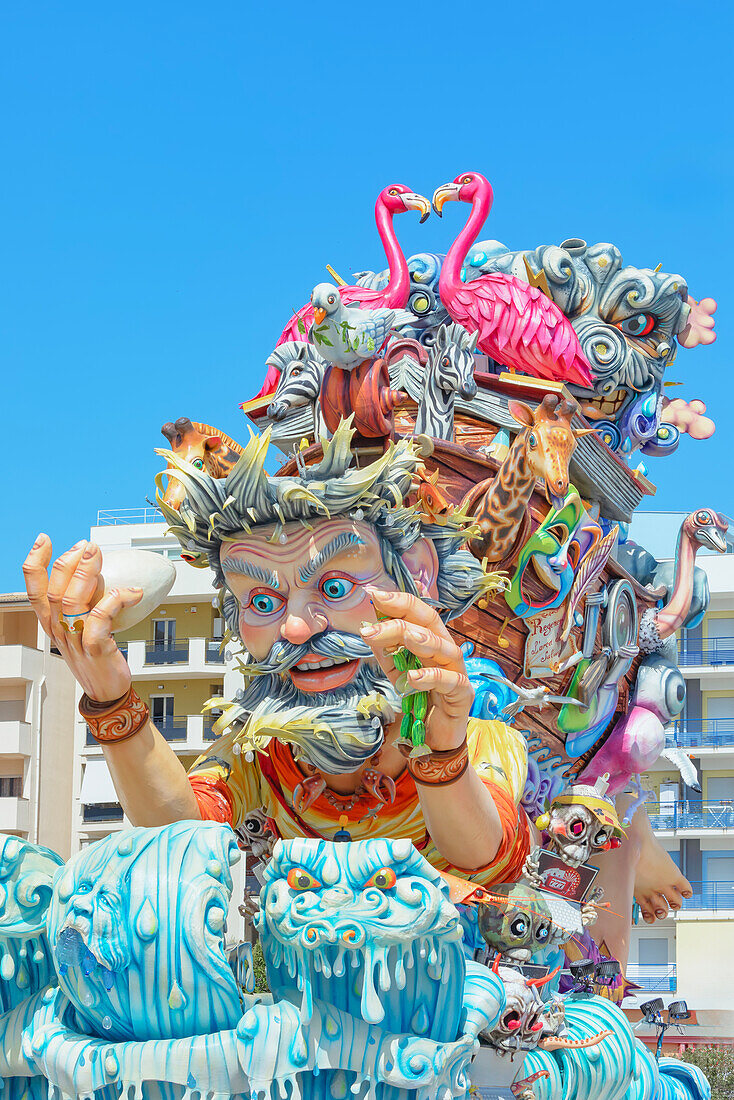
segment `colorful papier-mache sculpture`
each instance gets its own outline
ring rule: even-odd
[[[536,983],[513,970],[491,969],[464,959],[460,918],[444,881],[407,840],[335,844],[314,840],[279,842],[266,872],[259,925],[273,995],[257,995],[238,985],[225,957],[223,932],[233,865],[240,858],[233,832],[223,825],[183,822],[161,828],[120,832],[82,851],[63,869],[52,855],[11,837],[4,840],[5,904],[0,920],[4,951],[0,986],[7,1009],[0,1020],[0,1070],[9,1099],[46,1097],[49,1087],[62,1099],[111,1096],[320,1097],[438,1100],[469,1095],[468,1067],[482,1032],[494,1038],[498,1052],[523,1058],[514,1023],[519,1020],[530,1049],[522,1071],[542,1072],[556,1089],[569,1073],[579,1078],[574,1092],[545,1090],[544,1096],[665,1098],[707,1095],[705,1083],[692,1067],[656,1060],[633,1035],[625,1017],[614,1005],[594,999],[542,1002]],[[21,958],[26,978],[8,964]]]
[[[158,503],[190,566],[208,567],[244,684],[234,697],[210,699],[218,739],[186,775],[134,690],[113,632],[143,616],[167,591],[161,569],[134,557],[121,566],[84,542],[58,559],[49,603],[50,540],[40,535],[24,567],[38,617],[85,690],[79,709],[110,763],[120,800],[135,827],[90,846],[63,867],[52,854],[7,837],[0,855],[4,1079],[8,1095],[109,1096],[134,1089],[136,1096],[429,1099],[468,1096],[472,1083],[528,1098],[708,1098],[707,1081],[692,1067],[651,1056],[620,1009],[633,893],[647,921],[679,907],[691,887],[652,837],[639,777],[663,751],[695,783],[691,760],[665,744],[665,727],[682,709],[686,688],[676,664],[674,633],[701,619],[709,597],[697,550],[725,550],[726,523],[713,509],[697,509],[683,524],[673,567],[626,539],[634,509],[655,490],[640,459],[672,453],[683,432],[702,440],[714,430],[701,402],[666,401],[664,374],[677,348],[712,342],[714,302],[693,300],[682,276],[624,266],[617,248],[574,240],[522,252],[478,239],[493,199],[488,180],[471,171],[436,189],[432,209],[444,216],[452,200],[472,208],[449,252],[403,257],[392,217],[432,206],[406,186],[387,187],[377,199],[376,219],[389,270],[320,283],[279,336],[260,395],[241,406],[261,432],[241,442],[185,415],[165,424]],[[238,846],[245,849],[262,884],[256,920],[271,992],[259,995],[225,953],[225,921]],[[600,977],[594,988],[575,982],[570,965],[584,959]],[[641,851],[646,871],[631,888],[628,868]],[[284,458],[278,473],[270,473],[275,446]]]

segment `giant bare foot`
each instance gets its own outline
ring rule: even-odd
[[[662,847],[651,832],[640,836],[641,843],[639,860],[636,870],[634,886],[634,896],[639,905],[644,921],[649,924],[666,917],[669,910],[677,911],[681,908],[683,899],[692,897],[692,888],[688,881],[675,865],[669,854]]]

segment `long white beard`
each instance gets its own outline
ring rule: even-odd
[[[372,652],[360,638],[332,631],[298,647],[279,642],[264,661],[245,665],[245,671],[257,670],[252,682],[232,700],[237,712],[231,716],[242,729],[243,740],[247,740],[247,719],[256,711],[258,724],[271,715],[279,739],[292,745],[296,756],[305,760],[319,770],[331,774],[352,772],[358,769],[376,753],[384,741],[384,722],[389,722],[401,708],[400,697],[374,659],[365,660],[365,650],[372,656]],[[292,667],[308,652],[351,659],[362,658],[358,671],[348,685],[315,695],[298,689],[286,672],[260,671],[274,666],[286,669]],[[365,706],[364,700],[381,696],[385,703],[383,708]],[[277,719],[278,714],[286,719],[279,728]]]

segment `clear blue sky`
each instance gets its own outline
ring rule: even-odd
[[[732,18],[730,6],[717,2],[615,4],[507,3],[273,4],[162,2],[24,4],[11,0],[0,11],[2,287],[0,338],[6,457],[0,592],[21,587],[20,563],[39,528],[49,532],[58,551],[87,534],[99,508],[136,507],[152,492],[162,422],[187,414],[242,438],[245,425],[237,404],[257,392],[267,356],[291,310],[304,302],[329,261],[342,274],[383,264],[371,213],[377,191],[398,181],[426,194],[468,168],[490,177],[497,197],[485,232],[518,249],[578,236],[617,243],[627,262],[681,272],[695,295],[719,299],[717,345],[681,353],[669,376],[686,383],[674,395],[704,398],[720,429],[709,443],[683,442],[675,457],[650,464],[660,507],[687,509],[707,503],[733,514],[732,409]],[[442,221],[406,216],[398,224],[405,250],[446,249],[466,212],[451,205]]]

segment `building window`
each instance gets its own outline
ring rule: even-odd
[[[705,868],[706,866],[706,881],[712,883],[734,883],[734,855],[718,855],[718,853],[706,853]]]
[[[153,642],[156,647],[166,649],[175,647],[176,635],[176,621],[173,619],[159,619],[153,621],[152,625],[153,629]]]
[[[174,694],[150,696],[150,702],[151,718],[153,723],[165,739],[169,741],[185,741],[187,736],[187,721],[186,717],[175,718],[174,713]]]
[[[641,938],[639,941],[639,964],[642,966],[667,966],[668,962],[668,942],[667,938],[654,938]]]
[[[706,792],[708,801],[715,801],[724,803],[729,802],[734,802],[734,777],[711,776],[707,778],[706,787]]]
[[[155,725],[165,724],[173,718],[174,714],[174,695],[157,695],[155,696],[150,696],[150,701],[151,717]]]
[[[23,781],[22,776],[4,776],[0,778],[0,797],[17,798],[22,796],[22,791]]]
[[[123,811],[121,806],[115,802],[109,804],[87,805],[83,806],[83,822],[88,823],[122,822],[123,818]]]

